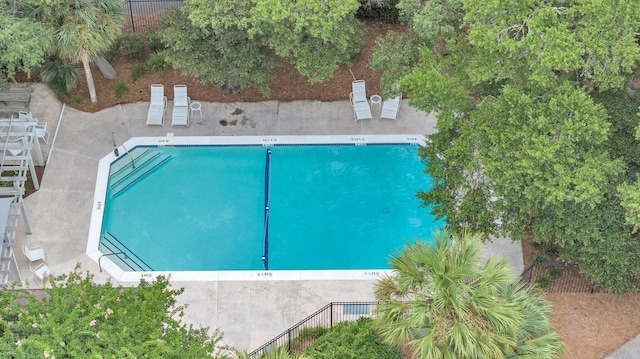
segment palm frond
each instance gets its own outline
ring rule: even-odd
[[[381,279],[376,286],[376,297],[381,300],[376,311],[375,324],[381,336],[389,343],[410,343],[418,358],[496,358],[526,355],[540,351],[543,355],[558,353],[563,346],[556,334],[549,330],[549,303],[539,294],[518,284],[507,261],[502,257],[493,257],[484,262],[479,256],[482,240],[480,235],[464,232],[459,235],[451,235],[444,230],[433,234],[433,245],[428,245],[418,241],[404,246],[404,251],[396,253],[390,262],[394,272],[387,278]]]

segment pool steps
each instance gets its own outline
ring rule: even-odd
[[[131,161],[123,156],[116,161],[111,164],[110,169],[109,177],[111,178],[117,175],[126,169],[131,167]],[[136,161],[142,156],[151,150],[150,148],[146,147],[134,147],[129,153],[130,158]]]
[[[108,255],[113,255],[116,257],[111,260],[113,261],[125,265],[133,271],[153,271],[154,269],[150,266],[118,240],[114,235],[109,232],[104,232],[103,239],[100,243],[101,252],[104,253],[103,256]]]
[[[150,172],[164,163],[171,158],[171,154],[157,152],[147,148],[144,148],[138,151],[135,150],[130,153],[133,157],[133,163],[122,159],[113,165],[118,165],[121,161],[124,164],[117,166],[112,166],[112,169],[109,180],[109,185],[111,192],[111,198],[113,198]],[[135,162],[135,168],[132,166]]]

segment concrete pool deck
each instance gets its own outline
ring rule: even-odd
[[[171,127],[171,100],[168,106],[163,126],[145,126],[148,102],[119,105],[94,113],[85,113],[66,106],[53,143],[62,105],[45,84],[28,84],[35,90],[32,96],[31,110],[41,123],[47,121],[54,149],[49,153],[50,146],[43,146],[44,155],[48,162],[40,190],[24,200],[33,234],[27,235],[23,221],[17,233],[16,256],[22,278],[34,283],[34,278],[19,248],[23,245],[31,246],[40,245],[47,251],[47,262],[55,275],[69,273],[80,262],[81,270],[93,272],[99,282],[109,278],[106,272],[100,273],[98,265],[85,254],[98,165],[98,161],[113,150],[112,131],[125,143],[130,137],[149,136],[165,136],[169,133],[179,136],[343,135],[384,134],[427,134],[435,132],[436,116],[410,108],[403,100],[397,121],[377,119],[380,110],[373,106],[374,119],[355,122],[348,100],[333,102],[305,101],[288,102],[270,101],[255,103],[202,103],[202,116],[196,113],[188,127]],[[183,320],[187,323],[218,328],[224,333],[224,342],[237,348],[253,350],[307,316],[332,301],[372,301],[374,280],[299,280],[281,281],[264,278],[251,281],[198,282],[171,282],[175,288],[184,287],[185,291],[178,299],[178,304],[189,304]],[[485,254],[504,254],[514,266],[514,274],[519,275],[523,270],[521,246],[506,239],[497,239],[487,245]]]

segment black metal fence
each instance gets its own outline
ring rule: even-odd
[[[249,354],[251,358],[256,359],[280,347],[286,346],[289,352],[301,352],[306,346],[310,342],[340,322],[353,321],[363,317],[371,317],[377,303],[375,302],[332,302],[298,323]]]
[[[249,354],[252,359],[256,359],[276,349],[284,346],[291,352],[300,353],[314,340],[338,323],[346,321],[354,321],[362,317],[372,317],[377,302],[335,302],[327,305],[287,330]],[[599,291],[594,285],[590,278],[580,272],[577,265],[558,262],[545,262],[543,263],[534,263],[525,270],[520,277],[521,282],[528,284],[535,284],[548,293],[598,293]],[[640,290],[640,278],[636,277],[630,281]]]
[[[144,32],[149,27],[159,23],[164,11],[168,8],[183,6],[185,0],[124,0],[125,15],[125,21],[124,25],[125,31]]]
[[[547,293],[599,293],[600,291],[593,283],[589,277],[580,272],[577,264],[570,264],[559,262],[542,262],[533,264],[526,269],[521,276],[521,281],[528,284],[532,283],[536,284]],[[631,278],[631,282],[640,290],[640,278]]]

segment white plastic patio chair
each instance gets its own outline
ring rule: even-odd
[[[43,123],[45,124],[37,124],[35,127],[35,132],[36,136],[38,139],[42,139],[45,144],[48,144],[49,137],[49,133],[47,129],[47,122]]]
[[[46,263],[45,254],[46,254],[44,249],[40,247],[36,247],[30,248],[26,246],[23,246],[22,249],[24,254],[30,262],[34,262],[40,260],[41,260]]]
[[[188,126],[189,122],[190,103],[190,99],[187,95],[187,87],[184,85],[174,85],[174,102],[172,114],[172,126],[180,125],[184,126]]]
[[[19,111],[18,116],[19,119],[25,119],[32,120],[32,116],[31,112],[23,111]]]
[[[45,282],[46,278],[53,275],[50,269],[46,263],[40,263],[39,265],[34,268],[33,268],[29,264],[29,268],[40,281],[40,286],[43,287],[45,286]]]
[[[164,86],[160,84],[152,84],[151,87],[150,105],[149,106],[146,124],[149,125],[158,125],[163,126],[164,116],[166,109],[167,98],[164,94]]]
[[[372,119],[372,115],[371,110],[366,94],[366,85],[364,80],[357,80],[352,82],[352,91],[350,94],[350,102],[353,109],[356,121],[366,119]]]

